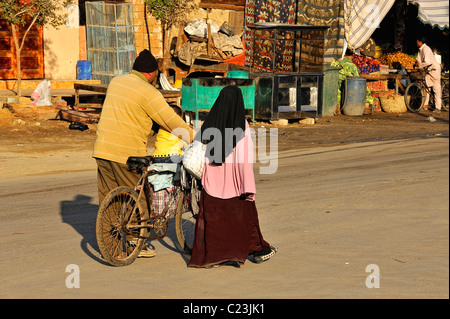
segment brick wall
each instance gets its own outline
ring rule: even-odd
[[[148,30],[148,34],[145,19],[144,0],[128,0],[124,1],[133,3],[135,34],[136,55],[143,50],[148,48],[148,35],[150,36],[150,42],[151,50],[153,54],[156,58],[162,57],[162,34],[161,27],[159,23],[151,14],[147,14]]]
[[[148,38],[146,25],[145,23],[144,0],[126,0],[124,1],[133,3],[135,32],[136,55],[144,49],[148,48]],[[237,20],[234,18],[230,18],[230,14],[234,14],[238,18],[237,22],[243,24],[243,11],[233,11],[212,9],[208,15],[205,9],[198,9],[198,10],[191,12],[188,17],[188,21],[198,18],[204,19],[208,16],[210,23],[215,23],[220,26],[225,21],[231,22]],[[162,33],[162,29],[160,24],[151,14],[147,14],[148,32],[150,38],[151,52],[158,58],[162,58],[163,52]],[[172,30],[171,36],[175,38],[178,34],[178,30]],[[201,0],[192,0],[198,3]]]

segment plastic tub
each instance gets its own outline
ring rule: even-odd
[[[92,78],[92,65],[91,61],[85,60],[81,60],[77,62],[77,79],[80,80],[91,80]]]
[[[351,116],[358,116],[363,115],[365,108],[365,103],[367,90],[366,83],[366,79],[361,77],[347,77],[345,83],[345,90],[344,103],[342,109],[343,114]]]
[[[247,71],[237,70],[227,71],[227,77],[230,78],[247,79],[249,79],[249,72]]]

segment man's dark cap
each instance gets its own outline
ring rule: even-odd
[[[156,59],[148,49],[144,49],[144,50],[140,52],[139,56],[136,59],[133,65],[133,70],[140,72],[149,73],[156,71],[158,68],[158,64]]]

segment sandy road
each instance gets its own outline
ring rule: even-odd
[[[266,299],[337,298],[449,298],[449,153],[448,138],[433,138],[364,143],[286,151],[279,154],[277,174],[261,175],[256,165],[257,201],[261,226],[265,239],[279,248],[279,253],[268,262],[258,265],[248,261],[240,269],[228,267],[207,270],[187,268],[187,256],[177,250],[173,231],[164,240],[152,242],[158,251],[158,256],[151,259],[139,259],[127,267],[116,268],[106,265],[99,254],[95,238],[95,222],[97,207],[95,164],[85,152],[75,152],[69,156],[53,154],[51,158],[28,159],[15,153],[15,161],[29,163],[29,167],[15,174],[5,171],[0,182],[0,250],[1,298],[201,298],[256,298]],[[80,288],[67,288],[66,280],[70,273],[66,272],[66,266],[76,264],[80,271]],[[370,280],[374,284],[379,282],[379,288],[368,289],[366,267],[372,263],[378,267],[380,276]],[[62,159],[72,167],[72,172],[61,174],[58,164]],[[33,164],[42,168],[33,173]]]

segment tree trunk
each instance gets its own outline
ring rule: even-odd
[[[16,25],[12,25],[12,30],[14,42],[16,50],[17,68],[17,91],[16,95],[19,97],[23,96],[22,95],[21,88],[21,49],[19,45],[19,42]]]
[[[171,34],[170,30],[168,30],[166,26],[163,26],[162,30],[163,34],[163,61],[162,68],[161,72],[167,76],[165,77],[168,77],[168,73],[170,60],[171,59],[170,52],[170,34]]]

